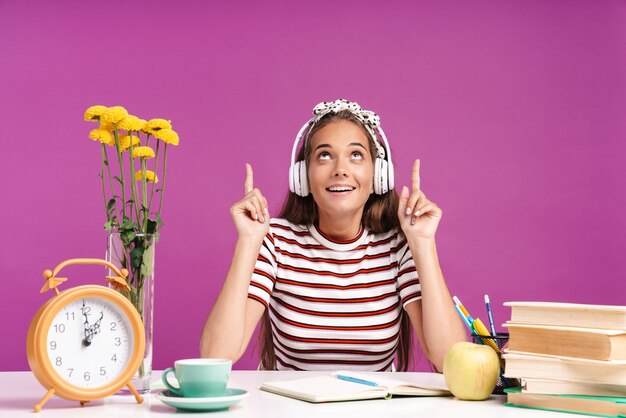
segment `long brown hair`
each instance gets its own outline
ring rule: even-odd
[[[382,195],[371,193],[364,207],[362,224],[374,233],[384,233],[396,228],[400,228],[397,214],[399,198],[394,189]],[[311,194],[304,197],[288,192],[279,216],[294,224],[305,225],[314,224],[318,222],[317,206]],[[357,118],[349,111],[345,110],[335,113],[329,113],[321,118],[309,131],[298,154],[298,161],[306,161],[308,167],[312,151],[311,139],[321,128],[335,121],[344,120],[352,122],[362,130],[368,139],[372,160],[376,159],[376,147],[369,133]],[[406,313],[402,308],[398,346],[396,350],[397,368],[401,371],[407,371],[412,361],[412,335],[411,324]],[[260,368],[264,370],[275,370],[277,367],[273,341],[273,337],[268,309],[263,313],[263,320],[261,330],[259,334],[259,344],[261,352],[260,361]]]

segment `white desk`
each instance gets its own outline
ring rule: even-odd
[[[161,403],[154,395],[144,396],[144,403],[140,405],[136,404],[133,397],[114,396],[102,401],[95,401],[83,407],[76,402],[67,401],[53,396],[44,406],[41,412],[37,413],[32,412],[32,408],[41,398],[45,392],[31,372],[0,372],[0,418],[39,417],[44,418],[61,417],[65,418],[80,417],[88,418],[133,417],[161,417],[174,413],[236,418],[240,417],[305,418],[339,417],[380,418],[410,417],[417,418],[456,417],[504,418],[508,417],[563,418],[569,416],[561,413],[513,408],[503,406],[505,396],[492,396],[489,400],[481,402],[462,401],[450,397],[422,398],[416,397],[318,404],[313,404],[261,391],[257,388],[265,381],[303,377],[303,373],[320,374],[313,372],[287,372],[233,371],[228,387],[243,388],[250,393],[249,397],[226,411],[201,413],[195,412],[178,412],[174,409]],[[161,372],[153,372],[155,381],[159,379]]]

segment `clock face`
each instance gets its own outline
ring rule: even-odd
[[[133,351],[134,341],[131,323],[126,315],[114,303],[102,298],[90,297],[75,300],[64,306],[56,315],[48,331],[46,349],[50,364],[62,379],[73,385],[84,388],[96,388],[107,384],[116,379],[128,365]]]

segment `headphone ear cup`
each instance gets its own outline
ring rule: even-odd
[[[302,161],[298,164],[300,164],[300,182],[301,192],[300,196],[305,197],[309,194],[309,188],[307,174],[307,169],[306,162]]]
[[[297,195],[300,196],[301,194],[300,177],[300,163],[302,162],[296,162],[293,167],[293,173],[292,171],[293,178],[294,188],[293,192]]]
[[[375,162],[374,186],[374,190],[376,194],[382,195],[388,192],[393,189],[394,185],[394,178],[393,165],[385,160],[381,158],[377,158]]]
[[[379,195],[382,194],[381,191],[381,163],[380,165],[381,160],[380,158],[376,158],[374,166],[374,192]]]
[[[388,182],[388,165],[386,161],[382,159],[381,160],[381,194],[385,194],[389,191]]]
[[[394,167],[392,162],[387,162],[388,176],[388,190],[390,191],[394,189],[395,184],[394,171]]]
[[[294,176],[296,168],[297,163],[295,164],[290,166],[289,171],[289,188],[292,193],[295,193],[295,185]]]

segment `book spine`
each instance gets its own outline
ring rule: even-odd
[[[557,358],[527,355],[522,359],[505,354],[504,358],[506,362],[505,377],[518,378],[551,379],[555,380],[581,382],[620,385],[626,385],[626,363],[601,362],[599,361],[590,362],[571,360],[565,360]]]
[[[577,358],[599,360],[626,360],[626,351],[613,353],[611,349],[611,337],[603,334],[584,332],[573,330],[560,330],[525,327],[516,327],[511,324],[508,328],[510,336],[509,345],[510,350],[546,355],[573,357]],[[626,334],[614,337],[626,338]]]

